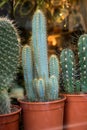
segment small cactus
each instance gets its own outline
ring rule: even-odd
[[[10,98],[9,98],[7,90],[0,90],[0,114],[9,114],[11,111]]]
[[[87,92],[87,34],[84,34],[80,36],[78,43],[78,54],[79,58],[80,72],[80,76],[81,90],[83,92]]]
[[[64,49],[61,53],[60,57],[60,61],[62,70],[62,74],[63,80],[65,91],[67,93],[74,93],[74,89],[75,77],[74,78],[75,74],[75,67],[74,69],[75,65],[74,67],[75,60],[74,59],[74,55],[72,51],[73,50],[68,49]]]

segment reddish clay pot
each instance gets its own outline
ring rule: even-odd
[[[66,100],[64,112],[64,130],[87,130],[87,96],[86,94],[82,94],[74,95],[76,94],[72,95],[66,94]]]
[[[63,120],[64,106],[64,102],[66,98],[64,96],[63,98],[55,101],[45,102],[31,102],[19,101],[21,106],[23,109],[23,116],[24,130],[63,130]]]
[[[21,108],[17,106],[13,106],[17,109],[16,111],[9,114],[0,115],[0,130],[19,130],[19,120]]]

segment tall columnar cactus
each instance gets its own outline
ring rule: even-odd
[[[0,113],[9,113],[10,110],[8,110],[10,102],[9,101],[8,95],[6,94],[4,90],[8,89],[9,84],[10,84],[14,77],[13,78],[15,71],[16,73],[18,63],[19,53],[19,37],[16,29],[11,21],[6,18],[0,18],[0,112],[2,108],[3,108],[2,112]],[[4,106],[4,108],[2,107]]]
[[[75,77],[75,73],[74,62],[75,62],[74,59],[74,55],[72,51],[73,50],[68,49],[64,49],[61,53],[60,57],[60,61],[62,69],[62,74],[64,86],[66,93],[74,93],[74,88],[75,78],[74,75]]]
[[[51,55],[49,59],[49,71],[50,77],[53,75],[57,77],[58,81],[59,79],[59,63],[58,59],[56,55]]]
[[[78,42],[78,52],[79,58],[80,72],[80,79],[81,85],[81,89],[83,92],[87,92],[87,34],[83,34],[85,35],[81,35]]]
[[[40,9],[37,9],[35,13],[34,14],[32,22],[32,41],[30,45],[30,47],[27,45],[23,47],[22,54],[22,61],[24,73],[25,84],[26,88],[27,94],[29,101],[45,101],[54,100],[58,99],[58,94],[59,86],[58,82],[59,76],[59,64],[56,56],[54,55],[51,57],[49,63],[50,67],[50,80],[49,77],[48,64],[47,47],[46,24],[45,17],[43,13]],[[30,100],[33,99],[35,100]]]
[[[44,15],[42,11],[38,9],[37,9],[34,14],[32,22],[32,46],[34,57],[34,63],[36,68],[37,74],[40,79],[41,76],[44,80],[45,78],[47,82],[48,80],[48,63],[47,48],[47,41],[46,26],[46,20]]]
[[[48,98],[49,102],[51,100],[57,100],[59,96],[58,93],[59,95],[59,87],[58,80],[56,76],[52,75],[49,79],[49,83],[48,90],[49,88]]]
[[[24,72],[25,86],[27,94],[27,96],[29,100],[30,101],[34,101],[35,100],[35,96],[32,88],[33,84],[32,80],[33,82],[33,65],[32,56],[31,47],[27,45],[26,44],[23,48],[22,53],[22,63]]]

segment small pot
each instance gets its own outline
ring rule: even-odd
[[[66,98],[64,97],[60,99],[55,101],[45,102],[31,102],[19,101],[20,103],[20,105],[23,109],[23,118],[24,130],[63,130],[63,120],[64,106],[64,102]]]
[[[64,94],[66,95],[66,99],[64,113],[64,130],[87,130],[87,94],[70,94],[72,95],[68,94]]]
[[[11,107],[17,109],[13,112],[9,114],[0,115],[0,130],[19,130],[19,120],[21,109],[19,106],[13,106]]]

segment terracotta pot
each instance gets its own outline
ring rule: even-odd
[[[63,98],[55,101],[45,102],[31,102],[19,101],[21,106],[23,109],[23,118],[24,130],[63,130],[63,120],[64,106],[64,102],[66,98],[64,96]]]
[[[72,95],[66,94],[66,100],[64,112],[64,130],[87,130],[87,96],[86,94],[82,94],[74,95],[76,94]]]
[[[18,109],[16,111],[9,114],[0,115],[0,130],[19,130],[19,120],[21,108],[17,106],[12,106],[16,109]]]

